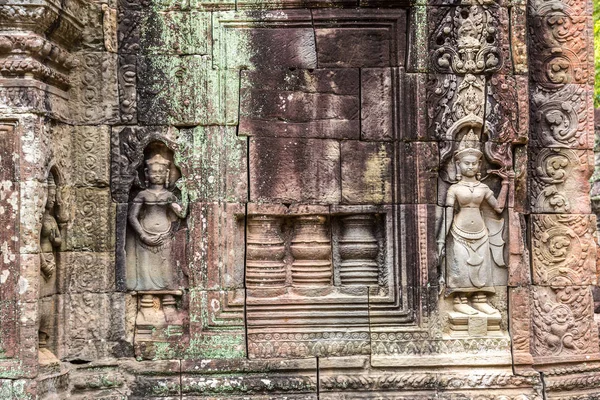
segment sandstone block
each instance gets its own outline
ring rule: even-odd
[[[15,160],[14,155],[17,154],[19,142],[18,142],[15,131],[16,125],[13,121],[0,121],[0,181],[16,181],[18,176],[18,167],[19,163]]]
[[[19,192],[20,184],[6,180],[0,182],[0,244],[2,247],[2,256],[0,260],[0,300],[16,300],[17,284],[19,272],[20,234],[19,229],[20,225],[19,202],[20,193]]]
[[[115,284],[114,253],[98,252],[78,252],[74,251],[60,253],[59,266],[59,274],[63,283],[60,289],[62,293],[85,293],[89,292],[100,293],[113,291]]]
[[[75,106],[72,111],[72,117],[75,122],[81,124],[107,124],[119,122],[117,74],[117,55],[112,53],[86,52],[79,55],[80,64],[75,68],[72,77],[72,101]]]
[[[529,69],[531,79],[536,83],[549,89],[558,89],[564,85],[569,83],[589,85],[593,83],[593,35],[592,31],[593,25],[592,17],[587,14],[576,14],[576,7],[564,13],[560,23],[558,23],[548,9],[539,5],[530,4],[528,26],[531,39],[531,53]]]
[[[501,143],[509,142],[514,143],[526,143],[529,135],[529,103],[528,82],[526,77],[520,76],[501,75],[497,74],[490,78],[487,82],[486,115],[486,127],[489,141]]]
[[[401,174],[397,186],[397,193],[396,197],[401,204],[435,204],[437,197],[437,184],[439,160],[438,145],[434,142],[404,142],[398,144],[398,159],[401,160],[398,169]]]
[[[188,166],[188,174],[184,176],[190,201],[196,201],[211,202],[215,201],[246,202],[248,190],[247,185],[247,138],[237,137],[235,127],[211,126],[189,129],[183,129],[183,135],[191,138],[192,142],[189,154],[184,161]]]
[[[592,149],[594,145],[593,89],[591,85],[567,84],[561,85],[559,89],[550,91],[539,88],[534,89],[531,95],[531,117],[533,121],[531,132],[531,145],[537,147],[565,148],[578,149]]]
[[[214,63],[216,67],[224,69],[280,69],[295,68],[308,69],[317,67],[317,60],[315,46],[315,39],[310,10],[282,10],[275,13],[257,10],[246,12],[220,12],[214,13],[213,21],[214,53]]]
[[[512,340],[513,360],[517,369],[524,368],[533,364],[531,353],[532,322],[531,317],[531,290],[527,287],[515,287],[508,289],[509,299],[508,304],[509,310],[509,329]]]
[[[388,141],[393,140],[421,140],[427,138],[426,125],[426,107],[425,88],[426,82],[425,75],[417,74],[406,74],[403,69],[393,68],[366,68],[361,70],[361,139],[368,140]]]
[[[137,56],[134,54],[122,54],[118,56],[118,69],[117,73],[119,94],[119,106],[121,122],[125,124],[137,123],[137,97],[136,93],[137,73]]]
[[[111,202],[110,192],[107,188],[103,189],[91,188],[76,188],[72,196],[72,204],[70,223],[67,229],[67,245],[70,250],[85,251],[95,251],[100,252],[114,249],[114,232],[115,204]]]
[[[509,21],[507,8],[491,4],[473,6],[465,4],[466,5],[444,7],[440,6],[428,8],[428,15],[430,66],[435,72],[455,74],[510,73],[512,69],[511,56],[509,42]],[[478,43],[476,51],[466,51],[467,46],[462,42],[465,36],[462,27],[467,20],[478,33],[471,36],[473,44]],[[486,62],[478,62],[474,60],[486,60]]]
[[[593,318],[593,300],[590,287],[586,286],[559,286],[551,287],[531,286],[532,321],[533,333],[531,346],[533,358],[536,363],[559,361],[564,362],[581,360],[598,359],[600,356],[598,348],[598,327]]]
[[[237,120],[239,80],[239,74],[235,71],[213,70],[211,59],[206,56],[187,56],[183,57],[163,55],[159,56],[140,56],[137,61],[137,94],[138,120],[145,124],[199,125],[226,124],[235,124]]]
[[[241,84],[240,119],[239,135],[266,137],[343,138],[358,138],[360,124],[359,117],[359,73],[357,69],[332,70],[314,70],[272,71],[267,74],[263,71],[242,72]]]
[[[109,174],[110,146],[109,142],[110,136],[110,126],[76,126],[73,130],[71,139],[73,160],[71,173],[73,177],[73,183],[78,186],[92,186],[101,187],[109,185]]]
[[[404,65],[406,36],[406,13],[402,10],[367,9],[353,10],[336,10],[335,12],[327,10],[314,10],[313,15],[315,27],[318,63],[319,68],[336,67],[391,67]],[[351,51],[346,45],[352,44]]]
[[[341,177],[342,199],[343,203],[358,204],[364,203],[375,204],[392,203],[393,182],[392,165],[394,158],[393,144],[381,142],[343,141],[341,145]]]
[[[251,138],[250,143],[250,201],[283,202],[335,203],[340,202],[340,146],[338,142],[333,140],[307,139]]]
[[[190,321],[190,343],[185,350],[184,359],[207,359],[224,358],[229,359],[242,358],[246,357],[245,308],[245,292],[242,288],[225,291],[210,291],[194,290],[190,292],[190,315],[196,315]]]

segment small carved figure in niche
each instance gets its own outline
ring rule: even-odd
[[[63,195],[61,189],[57,184],[55,173],[51,171],[48,176],[47,183],[47,199],[45,204],[40,235],[40,271],[43,279],[40,291],[40,311],[40,318],[38,330],[39,362],[43,365],[59,362],[50,350],[52,341],[53,326],[56,322],[52,303],[50,296],[56,293],[56,280],[54,279],[57,266],[56,252],[60,250],[62,243],[61,226],[69,220],[63,202]]]
[[[60,193],[56,186],[54,176],[50,173],[47,183],[47,199],[44,212],[42,219],[42,224],[40,238],[40,243],[41,253],[40,258],[42,275],[47,282],[54,274],[56,267],[56,261],[54,252],[59,249],[62,243],[61,232],[59,227],[59,223],[67,222],[63,214],[62,205],[62,201]]]
[[[139,292],[141,296],[137,324],[158,326],[166,324],[181,325],[181,318],[176,309],[176,301],[173,294],[177,292],[174,265],[171,255],[172,239],[175,232],[173,223],[185,217],[185,212],[173,192],[169,188],[170,167],[171,161],[159,154],[154,154],[145,161],[146,188],[139,192],[135,197],[129,211],[128,222],[134,233],[135,238],[132,246],[128,246],[128,269],[127,283],[128,289]],[[164,316],[157,312],[161,304],[160,300],[155,299],[155,295],[162,296],[162,308]]]
[[[514,177],[514,173],[505,169],[490,171],[502,178],[502,188],[497,200],[491,189],[481,181],[480,172],[483,154],[479,149],[479,139],[472,129],[463,138],[454,156],[457,170],[457,182],[448,189],[446,200],[445,224],[440,231],[438,239],[438,249],[441,259],[445,256],[447,276],[446,295],[454,294],[454,310],[463,314],[474,315],[480,312],[491,315],[499,312],[488,303],[488,295],[494,292],[492,272],[494,265],[505,268],[504,255],[504,242],[502,238],[504,219],[499,217],[505,207],[510,179]],[[483,212],[485,207],[492,208],[492,216]],[[471,294],[471,305],[467,299]]]

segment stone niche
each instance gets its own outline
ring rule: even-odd
[[[382,0],[117,0],[0,0],[0,399],[83,399],[414,399],[579,400],[599,397],[600,351],[592,290],[597,285],[596,218],[591,212],[588,182],[593,170],[592,8],[580,0],[483,1],[479,2]]]

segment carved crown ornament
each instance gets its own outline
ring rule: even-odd
[[[444,11],[445,15],[435,26],[430,45],[433,50],[431,54],[431,62],[433,67],[437,72],[444,73],[470,74],[491,73],[499,71],[504,66],[506,50],[500,42],[497,9],[492,6],[483,5],[473,5],[462,7],[452,7]]]

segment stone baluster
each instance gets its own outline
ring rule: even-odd
[[[353,215],[342,218],[342,233],[339,243],[339,253],[342,260],[340,264],[340,277],[342,285],[378,285],[378,265],[377,261],[378,249],[378,245],[377,240],[374,234],[374,225],[373,216],[368,214],[360,214],[358,215]]]
[[[331,244],[326,224],[326,217],[321,215],[298,216],[295,221],[294,234],[291,244],[291,252],[294,259],[292,266],[292,277],[293,285],[298,286],[326,286],[331,284],[332,276],[331,253]]]
[[[283,261],[285,254],[285,246],[281,231],[281,218],[273,216],[263,215],[251,216],[248,221],[247,244],[246,283],[248,287],[280,287],[285,285],[286,276],[285,265]]]

